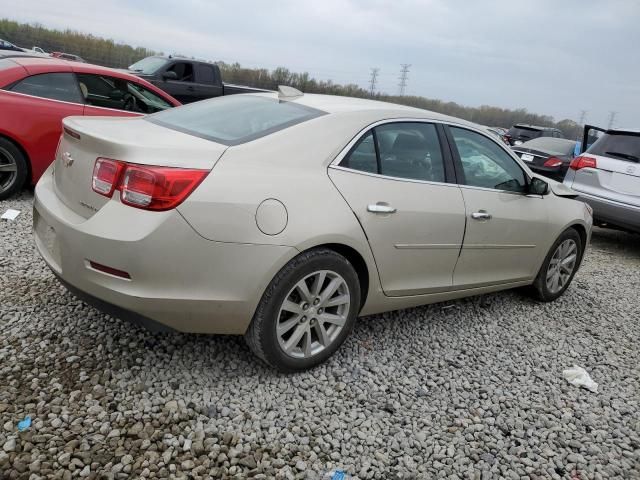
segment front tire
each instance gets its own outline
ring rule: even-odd
[[[293,259],[279,271],[264,293],[245,336],[245,340],[252,351],[269,365],[283,372],[301,371],[311,368],[323,362],[339,348],[351,331],[360,308],[361,293],[358,276],[350,262],[346,258],[331,250],[322,248],[304,252]]]
[[[28,169],[26,158],[18,148],[11,142],[4,138],[0,138],[0,200],[3,200],[17,193],[23,186],[27,177]]]
[[[563,232],[552,246],[532,286],[535,295],[540,301],[547,302],[553,301],[560,297],[566,290],[570,284],[581,262],[584,249],[581,238],[577,231],[572,227]]]

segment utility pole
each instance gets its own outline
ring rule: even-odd
[[[614,111],[611,111],[610,114],[609,118],[608,129],[610,129],[612,128],[614,124],[615,118],[618,112]]]
[[[404,96],[407,83],[408,75],[411,64],[401,64],[401,71],[399,79],[400,83],[398,84],[399,90],[399,96]]]
[[[371,68],[371,74],[369,86],[370,86],[370,96],[374,96],[376,89],[377,78],[379,73],[380,68]]]

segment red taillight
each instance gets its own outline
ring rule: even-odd
[[[597,163],[595,158],[591,157],[582,156],[578,156],[572,160],[569,167],[574,170],[579,170],[583,168],[597,168]]]
[[[94,166],[92,181],[92,187],[94,191],[104,196],[111,197],[113,193],[117,188],[121,174],[125,166],[124,162],[103,158],[98,158]]]
[[[93,183],[93,190],[110,198],[115,190],[120,190],[120,199],[122,203],[138,208],[156,211],[162,211],[174,208],[184,201],[187,197],[207,175],[208,171],[204,170],[175,168],[132,164],[99,158],[94,168]],[[107,191],[107,185],[112,188]]]
[[[549,167],[558,167],[562,165],[564,163],[559,158],[555,157],[549,157],[542,166]]]

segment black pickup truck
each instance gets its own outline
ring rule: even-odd
[[[128,67],[128,72],[145,79],[183,103],[188,103],[219,96],[242,93],[261,92],[265,90],[223,83],[219,67],[214,63],[175,56],[149,56]]]

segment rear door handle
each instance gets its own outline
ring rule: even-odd
[[[367,211],[373,213],[386,213],[388,214],[397,212],[396,208],[393,207],[383,202],[378,202],[375,204],[371,204],[367,206]]]
[[[483,210],[479,210],[481,211],[471,213],[471,216],[473,219],[481,221],[488,220],[492,218],[491,214]]]

